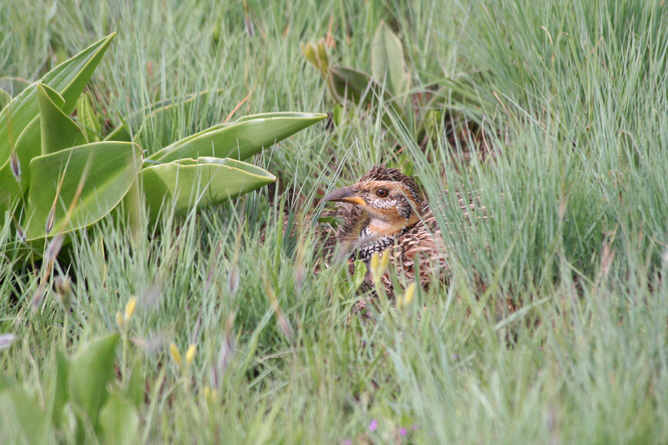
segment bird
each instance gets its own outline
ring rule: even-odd
[[[369,285],[376,285],[370,269],[370,264],[374,254],[382,255],[387,251],[398,276],[407,282],[417,282],[425,289],[433,279],[446,280],[450,273],[448,255],[440,229],[428,204],[414,179],[401,173],[398,169],[388,168],[382,165],[376,165],[351,186],[334,189],[323,197],[323,201],[344,203],[339,213],[345,220],[335,237],[338,244],[348,244],[351,251],[350,260],[361,260],[367,267],[365,282]],[[387,295],[392,296],[394,291],[389,270],[382,275],[381,281]]]

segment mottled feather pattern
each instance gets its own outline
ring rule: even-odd
[[[450,264],[445,244],[439,227],[429,205],[424,200],[416,183],[413,179],[402,174],[396,169],[387,169],[380,166],[375,166],[351,187],[364,201],[364,205],[359,206],[346,204],[341,209],[347,224],[338,231],[337,242],[341,243],[350,242],[351,260],[360,259],[368,265],[374,253],[382,254],[386,249],[390,249],[392,268],[383,275],[382,282],[388,295],[392,296],[394,291],[390,274],[396,274],[400,280],[406,283],[417,281],[424,288],[428,287],[431,280],[447,281],[450,274]],[[456,193],[457,201],[465,219],[473,217],[486,219],[486,213],[478,195]],[[394,233],[374,233],[371,228],[382,223],[389,224],[384,220],[389,218],[396,229]],[[395,191],[399,185],[400,192],[383,199],[374,195],[374,191],[385,184]],[[448,205],[447,200],[438,201],[438,207]],[[371,277],[367,273],[367,282],[371,285]],[[356,236],[356,242],[349,241]],[[395,211],[388,213],[388,208]]]

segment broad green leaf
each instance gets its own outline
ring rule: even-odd
[[[41,144],[41,151],[42,155],[53,153],[73,146],[85,144],[87,141],[85,135],[73,120],[61,110],[62,104],[60,107],[53,101],[52,97],[42,85],[37,86],[40,114]]]
[[[98,142],[100,138],[101,127],[100,122],[93,108],[88,94],[82,94],[77,101],[77,118],[82,132],[84,133],[85,137],[88,142]]]
[[[105,443],[114,445],[119,444],[136,444],[138,438],[139,416],[138,411],[134,404],[116,393],[111,393],[100,414],[100,423]]]
[[[7,440],[14,436],[14,438],[21,438],[23,443],[39,445],[47,443],[47,433],[48,419],[46,415],[40,408],[38,403],[30,398],[22,391],[15,387],[6,390],[0,393],[0,436]]]
[[[63,112],[69,115],[74,108],[76,101],[115,35],[115,33],[100,40],[72,58],[55,67],[40,80],[27,87],[4,108],[0,112],[0,165],[4,165],[9,159],[10,149],[18,137],[39,113],[36,85],[40,83],[46,84],[61,94],[65,101]]]
[[[16,97],[22,91],[26,88],[31,85],[32,82],[22,78],[14,77],[2,77],[0,80],[0,89],[7,93],[10,97]]]
[[[1,110],[12,100],[11,95],[3,90],[0,90],[0,110]]]
[[[111,34],[92,45],[77,55],[54,68],[41,79],[25,88],[6,106],[0,112],[0,202],[10,203],[15,195],[22,194],[26,189],[29,179],[28,162],[39,153],[36,149],[40,146],[40,134],[39,107],[37,95],[37,85],[42,83],[61,93],[64,104],[60,104],[51,94],[50,96],[58,106],[62,106],[63,112],[67,115],[71,113],[78,97],[104,54],[115,34]],[[10,162],[10,156],[12,149],[18,155],[20,170],[24,172],[18,185],[12,172]]]
[[[208,204],[214,205],[219,204],[229,199],[249,192],[275,181],[275,177],[261,168],[237,160],[206,157],[201,157],[196,160],[186,159],[144,168],[141,172],[147,205],[149,205],[151,218],[157,216],[164,200],[168,205],[173,204],[176,211],[187,211],[195,205],[201,206]]]
[[[376,84],[366,73],[349,68],[338,66],[334,66],[329,69],[327,81],[330,91],[336,101],[342,104],[347,101],[351,101],[356,104],[359,104],[363,98],[373,98],[372,90],[377,91],[381,90],[380,86]]]
[[[283,112],[253,115],[242,118],[230,124],[220,124],[171,144],[148,158],[146,164],[159,163],[166,163],[185,158],[211,157],[236,159],[243,160],[303,129],[308,127],[325,118],[325,114]]]
[[[27,240],[35,240],[61,232],[69,232],[95,223],[115,208],[136,180],[141,162],[141,150],[137,145],[125,142],[101,142],[79,146],[34,158],[30,164],[30,186],[25,220],[22,224]],[[81,180],[84,185],[68,221],[66,215],[74,199]],[[62,176],[62,186],[58,187]]]
[[[68,364],[64,355],[60,352],[56,352],[55,361],[55,372],[49,377],[51,378],[48,402],[47,400],[50,417],[57,428],[62,424],[62,414],[63,408],[69,397],[68,378]]]
[[[41,82],[60,92],[65,101],[63,112],[68,115],[72,113],[76,105],[77,100],[91,77],[116,34],[112,33],[89,47],[74,57],[64,62],[46,75]],[[70,64],[64,69],[58,69],[66,64]]]
[[[384,83],[392,94],[399,99],[400,102],[405,102],[408,98],[406,94],[410,86],[410,77],[404,65],[404,54],[402,45],[400,39],[396,36],[385,22],[381,21],[374,35],[372,46],[372,71],[374,79],[380,84]]]
[[[116,333],[93,341],[82,348],[70,362],[71,377],[70,382],[70,389],[72,401],[84,410],[93,426],[97,425],[100,410],[106,401],[109,394],[106,386],[114,376],[114,362],[116,351],[116,346],[119,338]]]
[[[29,184],[29,167],[30,161],[41,153],[41,119],[37,115],[23,131],[16,142],[14,149],[16,156],[17,166],[20,173],[20,182],[13,173],[11,159],[0,168],[0,199],[6,202],[10,202],[13,197],[21,195],[25,192]],[[46,85],[42,84],[37,88],[41,88],[51,102],[60,109],[64,104],[64,100],[60,94]]]

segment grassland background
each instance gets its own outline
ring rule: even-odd
[[[664,443],[668,440],[667,286],[662,278],[668,267],[668,63],[668,5],[662,0],[504,0],[247,2],[255,34],[246,33],[244,5],[241,1],[0,1],[0,73],[35,79],[52,66],[111,32],[119,33],[91,82],[112,122],[156,100],[202,90],[223,89],[215,104],[170,130],[174,139],[220,122],[249,94],[236,115],[285,110],[329,112],[334,105],[320,76],[303,59],[299,43],[325,37],[329,29],[337,45],[330,52],[338,63],[369,71],[371,39],[380,19],[395,21],[416,87],[474,74],[477,101],[449,104],[461,112],[486,117],[498,160],[458,168],[447,158],[452,149],[443,137],[426,155],[401,128],[391,132],[361,110],[330,133],[320,124],[292,137],[252,160],[280,177],[279,199],[272,202],[266,189],[184,220],[166,219],[158,235],[148,231],[133,243],[122,220],[109,219],[73,242],[69,255],[55,269],[74,278],[76,299],[70,319],[68,349],[116,329],[115,315],[134,294],[141,302],[130,329],[133,337],[164,345],[155,349],[131,345],[119,370],[141,364],[149,390],[140,428],[143,441],[210,442],[445,442]],[[462,220],[452,195],[441,197],[441,189],[480,193],[491,219],[448,231],[446,239],[455,270],[450,284],[419,293],[407,311],[384,310],[375,323],[361,325],[349,312],[357,297],[341,265],[313,274],[318,255],[309,223],[294,236],[282,227],[284,214],[298,224],[326,186],[349,184],[377,161],[401,166],[419,179],[431,198],[449,201],[439,215],[450,221]],[[0,332],[15,332],[20,340],[0,354],[0,367],[39,398],[43,395],[54,350],[60,346],[64,315],[53,296],[47,297],[40,311],[33,313],[30,303],[39,275],[2,246],[11,234],[7,223],[0,232]],[[171,360],[164,343],[174,342],[182,350],[196,342],[196,360],[186,376]],[[269,296],[276,296],[293,335],[284,334]],[[232,338],[237,348],[228,362],[221,364],[220,353]],[[511,316],[499,308],[510,297],[523,308]],[[148,150],[158,148],[158,137],[137,141]],[[232,313],[235,317],[227,337],[225,327]],[[486,292],[476,285],[477,277],[488,285]],[[395,157],[397,140],[403,157]]]

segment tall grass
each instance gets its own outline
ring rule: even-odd
[[[668,14],[664,1],[600,0],[591,2],[544,0],[393,2],[247,2],[255,34],[245,32],[243,2],[147,1],[106,4],[102,2],[0,2],[0,73],[35,78],[58,60],[111,31],[119,33],[92,83],[103,109],[113,121],[156,100],[203,90],[222,90],[213,104],[170,129],[176,139],[222,120],[247,96],[237,115],[280,110],[329,111],[334,107],[319,76],[303,59],[298,44],[331,33],[337,43],[332,52],[341,63],[368,70],[372,35],[381,18],[398,25],[416,86],[442,81],[475,71],[476,104],[451,103],[461,111],[483,116],[498,157],[486,163],[456,164],[445,136],[423,151],[398,121],[390,131],[363,109],[330,133],[322,127],[308,129],[265,152],[256,162],[280,176],[275,200],[265,189],[219,208],[177,219],[167,213],[157,233],[148,227],[134,242],[121,219],[110,219],[74,240],[56,267],[56,274],[72,277],[76,300],[70,320],[69,348],[116,329],[114,315],[135,294],[141,305],[130,329],[137,341],[129,350],[127,366],[142,365],[148,390],[140,430],[144,441],[207,442],[445,442],[661,443],[668,441],[667,288],[663,279],[668,269],[668,80]],[[450,283],[420,292],[407,310],[382,309],[373,323],[361,323],[350,311],[358,297],[340,263],[313,273],[320,255],[309,213],[330,183],[350,184],[376,162],[394,163],[397,140],[430,198],[443,230],[455,272]],[[0,331],[17,333],[19,341],[0,353],[0,367],[39,397],[51,376],[45,375],[61,337],[64,314],[50,293],[37,313],[31,310],[31,299],[39,281],[39,265],[28,264],[3,247],[10,234],[8,222],[0,232]],[[480,195],[489,219],[465,222],[453,195],[443,189]],[[171,362],[166,346],[171,341],[183,351],[191,343],[197,344],[196,359],[186,375]],[[151,151],[160,142],[149,135],[138,143]],[[519,305],[514,315],[507,310],[507,298]]]

